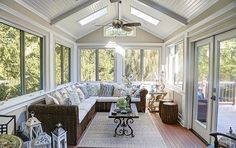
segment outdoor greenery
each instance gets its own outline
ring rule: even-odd
[[[114,74],[115,62],[115,58],[114,49],[99,49],[99,63],[98,67],[99,77],[99,81],[114,81]]]
[[[115,62],[115,58],[114,49],[82,49],[80,53],[81,63],[81,81],[96,81],[96,66],[99,66],[97,67],[98,71],[98,81],[114,81],[114,74]],[[98,65],[96,62],[96,56],[98,59]]]
[[[141,57],[140,50],[136,49],[128,49],[126,50],[125,59],[125,75],[128,76],[132,74],[134,78],[134,81],[141,81],[141,59],[140,61]]]
[[[81,61],[81,81],[96,81],[96,50],[94,49],[84,49],[80,51]]]
[[[55,51],[56,53],[56,61],[55,59],[56,67],[56,85],[58,85],[70,82],[70,48],[68,47],[66,47],[58,43],[56,43]]]
[[[175,57],[175,70],[174,74],[175,72],[174,81],[174,85],[178,86],[182,88],[183,87],[183,83],[184,69],[183,70],[184,66],[184,52],[183,41],[179,42],[176,46]]]
[[[25,94],[37,91],[41,89],[41,84],[40,69],[42,65],[40,63],[40,54],[41,49],[40,46],[41,44],[40,37],[31,34],[20,30],[10,26],[0,23],[0,95],[0,101],[8,99]],[[20,46],[22,42],[25,46]]]
[[[148,50],[144,50],[144,55],[143,59],[144,61],[143,76],[143,80],[146,81],[155,81],[156,79],[156,74],[160,73],[159,72],[159,51],[157,50],[150,50],[146,49]]]

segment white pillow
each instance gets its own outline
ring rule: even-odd
[[[59,91],[54,91],[52,94],[52,96],[56,98],[59,102],[60,105],[64,104],[63,103],[63,97]]]
[[[59,105],[59,101],[54,97],[48,94],[46,96],[47,99],[51,99],[52,100],[54,104]]]
[[[76,91],[79,97],[81,102],[84,100],[85,100],[85,96],[81,89],[79,87],[75,87],[74,89],[75,93]]]
[[[73,91],[72,90],[69,94],[69,99],[71,103],[71,105],[79,105],[80,103],[80,98],[77,92]]]

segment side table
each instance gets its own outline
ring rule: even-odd
[[[167,94],[167,92],[151,92],[149,93],[151,96],[148,101],[148,108],[150,112],[154,112],[159,111],[159,104],[158,106],[159,100],[164,99],[164,98]]]

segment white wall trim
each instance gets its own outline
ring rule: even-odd
[[[57,24],[55,26],[64,32],[70,35],[76,39],[79,38],[73,34],[60,26]]]
[[[128,47],[139,47],[141,46],[146,47],[144,46],[148,47],[152,46],[153,47],[162,46],[165,44],[163,43],[115,43],[118,45]],[[109,43],[78,43],[76,44],[80,47],[91,47],[104,46],[108,44]]]
[[[218,17],[231,10],[235,8],[236,6],[236,2],[234,1],[232,2],[223,8],[219,10],[213,14],[209,16],[197,23],[192,26],[184,31],[175,36],[170,39],[164,42],[167,44],[171,42],[172,42],[178,38],[182,36],[184,36],[184,34],[189,32],[199,27],[212,20]],[[218,21],[213,24],[219,24],[219,21]]]
[[[6,114],[13,111],[23,107],[27,106],[32,103],[35,102],[43,100],[45,93],[44,91],[41,91],[33,93],[27,95],[19,96],[15,98],[10,99],[6,101],[2,101],[1,103],[4,103],[0,105],[0,114]]]

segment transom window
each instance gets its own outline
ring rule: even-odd
[[[43,57],[43,38],[33,34],[24,31],[7,25],[0,22],[0,82],[0,101],[1,101],[22,95],[28,94],[37,91],[42,90],[43,86],[43,63],[42,65]]]

